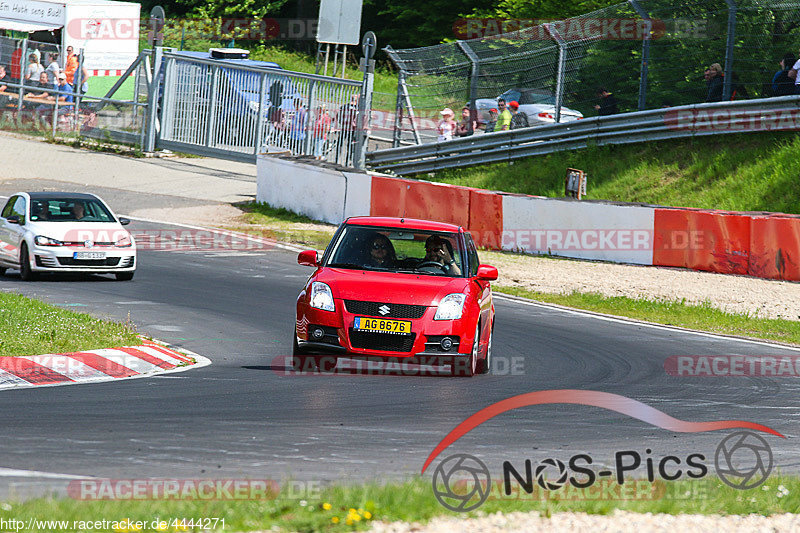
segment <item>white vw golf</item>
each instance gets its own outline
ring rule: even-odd
[[[55,272],[114,273],[117,280],[132,280],[136,267],[136,245],[132,236],[123,226],[131,223],[128,219],[116,217],[107,205],[98,197],[92,194],[53,192],[20,192],[11,196],[0,214],[0,275],[8,269],[19,269],[21,278],[26,281],[34,279],[38,273]]]

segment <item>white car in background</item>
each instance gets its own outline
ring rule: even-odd
[[[540,89],[515,88],[508,90],[495,99],[485,98],[476,100],[479,122],[486,123],[489,117],[489,110],[497,107],[497,103],[500,98],[504,99],[507,104],[512,101],[517,101],[519,105],[519,112],[523,112],[527,115],[530,126],[541,126],[555,123],[555,99],[553,95]],[[573,110],[562,105],[560,123],[582,119],[583,115],[579,111]]]
[[[11,196],[0,213],[0,274],[4,274],[7,269],[19,269],[21,277],[24,281],[34,280],[38,273],[51,272],[114,273],[117,280],[132,280],[136,267],[136,244],[132,236],[123,226],[131,223],[128,219],[116,217],[104,201],[93,194],[57,192],[20,192]]]

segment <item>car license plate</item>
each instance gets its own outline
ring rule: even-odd
[[[73,257],[75,259],[105,259],[105,252],[74,252]]]
[[[392,320],[363,317],[355,317],[354,324],[354,330],[367,331],[397,334],[411,334],[411,321],[406,321]]]

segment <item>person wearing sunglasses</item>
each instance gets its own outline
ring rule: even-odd
[[[368,240],[368,257],[367,266],[383,268],[394,268],[396,265],[396,257],[394,248],[390,240],[382,234],[378,233]]]

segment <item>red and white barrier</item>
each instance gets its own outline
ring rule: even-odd
[[[393,216],[436,220],[459,225],[470,231],[478,244],[487,248],[613,262],[676,267],[730,274],[744,274],[764,278],[800,281],[800,216],[776,213],[760,214],[583,201],[501,193],[459,186],[364,173],[336,171],[295,161],[260,156],[258,160],[258,200],[329,222],[338,223],[355,215]]]
[[[142,377],[158,373],[183,370],[188,367],[208,365],[210,361],[204,357],[194,354],[190,357],[185,354],[155,343],[146,343],[140,346],[93,350],[82,352],[13,357],[0,357],[0,389],[49,385],[61,385],[91,382],[100,382],[126,378]]]

